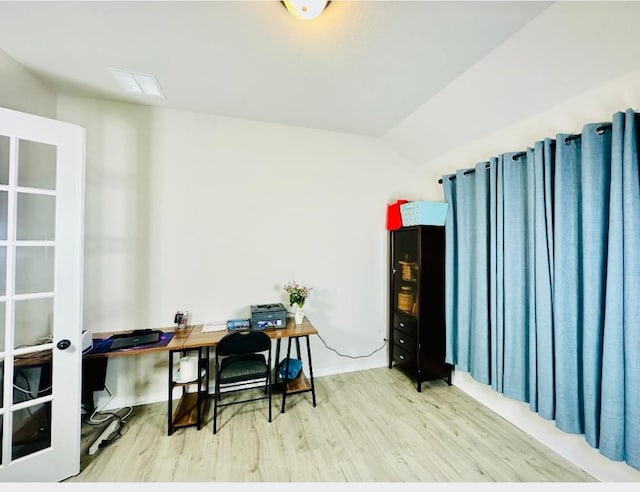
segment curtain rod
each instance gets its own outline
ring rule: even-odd
[[[473,169],[471,169],[464,172],[463,173],[464,176],[474,173],[475,173],[475,168]],[[453,176],[449,176],[448,178],[450,181],[457,178],[456,177],[455,175],[451,175]],[[485,169],[489,169],[490,167],[490,163],[487,162],[485,165]],[[439,185],[443,183],[443,181],[441,177],[438,181]]]
[[[602,135],[606,129],[612,128],[612,123],[603,123],[596,128],[596,134]],[[576,139],[581,138],[582,134],[575,134],[567,136],[564,140],[565,144],[567,144],[571,141]],[[512,160],[517,160],[518,158],[526,155],[526,152],[521,152],[513,155]],[[467,171],[463,172],[463,176],[475,173],[475,168]],[[454,174],[453,176],[449,176],[448,180],[452,180],[456,178]],[[490,165],[489,163],[485,164],[485,169],[489,169]],[[442,185],[443,181],[441,177],[437,182]]]

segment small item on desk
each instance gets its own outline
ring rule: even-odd
[[[232,319],[227,321],[227,328],[230,330],[247,329],[251,328],[251,323],[249,319]]]
[[[227,322],[225,321],[212,321],[205,323],[203,326],[202,333],[218,331],[223,331],[227,329]]]
[[[274,303],[270,304],[265,304],[251,305],[251,324],[254,329],[260,330],[282,328],[286,327],[286,307],[281,303]]]
[[[187,327],[188,323],[189,313],[188,311],[177,311],[174,317],[174,323],[178,324],[178,329],[181,330]]]
[[[138,329],[131,332],[126,332],[115,334],[110,337],[111,343],[109,350],[115,350],[135,347],[157,343],[160,339],[161,332],[159,330],[147,329]]]

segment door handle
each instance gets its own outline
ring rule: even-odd
[[[66,339],[62,339],[56,345],[59,350],[65,350],[71,346],[71,344],[70,340]]]

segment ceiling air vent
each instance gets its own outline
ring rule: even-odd
[[[165,96],[156,79],[154,76],[149,74],[135,73],[122,70],[109,68],[107,70],[114,78],[120,87],[125,91],[132,94],[142,95],[165,99]]]

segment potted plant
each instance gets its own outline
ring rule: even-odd
[[[289,296],[289,302],[293,311],[295,314],[295,324],[301,324],[304,318],[304,314],[302,309],[306,301],[310,294],[311,288],[303,286],[295,282],[290,282],[284,286],[285,293],[286,291]]]

